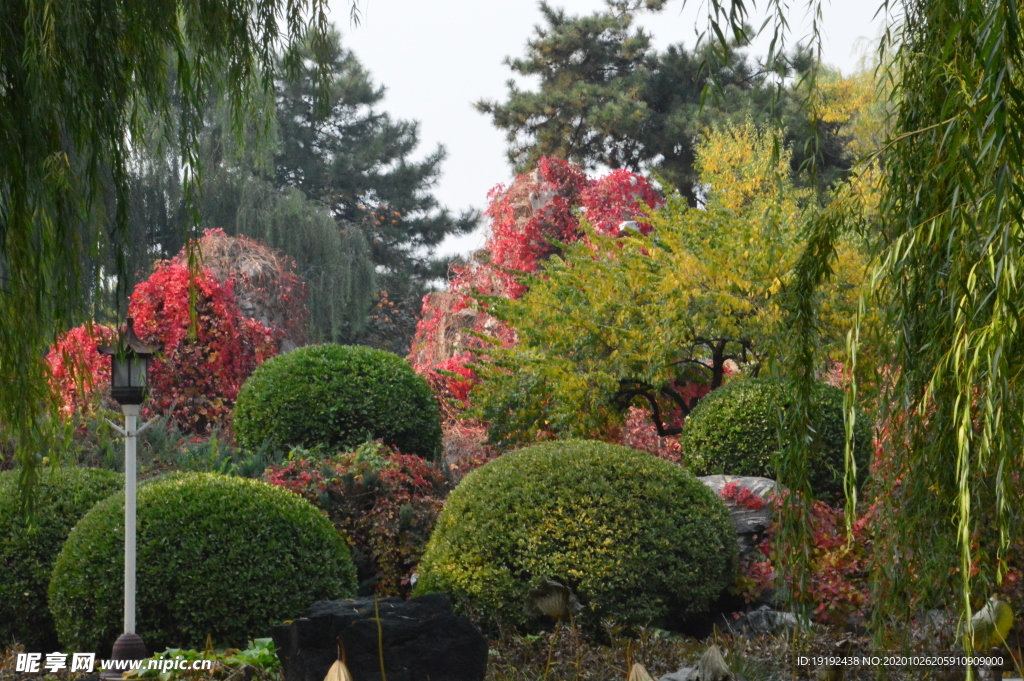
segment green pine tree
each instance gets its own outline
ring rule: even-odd
[[[468,233],[476,226],[479,216],[474,210],[455,215],[441,205],[429,190],[436,184],[446,152],[440,146],[420,161],[409,159],[419,144],[417,122],[394,119],[378,108],[384,97],[384,88],[373,83],[370,76],[352,53],[342,47],[339,33],[332,32],[322,44],[303,43],[291,57],[298,57],[299,68],[278,82],[277,111],[279,147],[274,159],[273,183],[279,190],[298,189],[309,199],[325,205],[339,224],[357,226],[365,236],[387,303],[382,308],[397,305],[418,312],[419,298],[447,273],[448,261],[433,256],[433,250],[450,234]],[[372,330],[359,340],[405,352],[414,330],[414,314],[405,314],[401,329],[391,328],[385,334],[399,333],[400,343]],[[331,65],[326,99],[317,99],[316,73],[308,66],[318,61]]]
[[[376,109],[385,94],[351,52],[342,48],[339,33],[331,30],[314,55],[312,41],[301,42],[292,53],[281,56],[273,97],[253,102],[252,109],[277,111],[270,135],[249,126],[241,136],[232,133],[232,116],[214,90],[203,125],[200,155],[203,177],[199,214],[202,228],[215,227],[260,239],[290,255],[307,281],[311,340],[369,344],[405,354],[414,331],[421,296],[446,274],[448,262],[433,255],[433,250],[448,234],[469,232],[479,217],[472,211],[454,217],[429,191],[438,178],[445,151],[440,147],[420,162],[408,160],[418,145],[416,122],[398,120]],[[182,171],[175,154],[166,153],[165,147],[173,145],[174,135],[157,128],[132,180],[130,242],[146,244],[130,252],[131,271],[138,277],[156,257],[169,258],[182,248],[182,225],[186,218],[181,188]],[[327,86],[319,91],[313,64],[327,64]],[[297,58],[299,68],[288,69],[288,62]]]
[[[654,171],[696,205],[697,197],[694,147],[702,131],[713,124],[740,123],[747,117],[762,125],[782,125],[786,130],[784,142],[794,150],[792,162],[795,175],[813,165],[818,186],[828,186],[851,167],[836,126],[810,121],[795,87],[776,89],[764,68],[747,57],[742,42],[734,42],[725,54],[708,47],[694,53],[677,44],[660,53],[651,46],[651,36],[634,25],[635,4],[609,2],[609,9],[586,16],[572,16],[543,2],[540,6],[545,22],[527,44],[526,57],[505,62],[517,75],[540,78],[539,90],[522,90],[511,80],[506,102],[482,100],[475,106],[492,117],[495,126],[506,132],[509,160],[518,173],[529,169],[541,155],[565,158],[586,167],[625,168],[635,172]],[[785,83],[796,83],[813,63],[806,49],[798,48],[773,68]],[[664,2],[652,2],[643,9],[660,10]]]

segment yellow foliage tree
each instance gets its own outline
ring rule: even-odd
[[[687,415],[702,387],[719,387],[729,366],[754,376],[772,355],[772,340],[782,317],[780,300],[802,246],[802,230],[807,218],[818,211],[812,190],[796,188],[790,180],[788,150],[773,154],[773,136],[748,124],[709,129],[698,146],[701,206],[693,209],[678,195],[670,196],[665,206],[650,216],[653,231],[614,238],[589,231],[586,239],[567,248],[529,283],[529,291],[519,300],[487,299],[491,313],[517,329],[519,343],[514,347],[488,350],[489,358],[476,366],[483,379],[471,396],[477,415],[491,421],[494,440],[512,442],[547,436],[572,437],[609,436],[621,422],[621,413],[636,401],[649,408],[659,435],[677,434],[680,428],[673,418]],[[824,296],[836,319],[851,319],[865,278],[864,261],[854,243],[842,247],[838,275]],[[826,325],[821,336],[838,358],[845,346],[845,329]]]

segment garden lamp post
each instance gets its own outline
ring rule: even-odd
[[[113,645],[112,659],[139,660],[148,657],[148,652],[141,638],[135,633],[136,557],[136,493],[137,485],[136,462],[136,437],[148,424],[138,429],[137,424],[140,407],[146,394],[148,362],[156,350],[143,344],[134,332],[132,319],[128,317],[126,331],[117,346],[99,348],[100,352],[111,356],[111,397],[121,405],[125,418],[125,429],[112,424],[125,438],[125,542],[124,585],[124,632]],[[120,678],[122,671],[104,673],[104,678]]]

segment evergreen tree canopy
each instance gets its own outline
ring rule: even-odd
[[[271,166],[277,137],[272,134],[261,137],[251,125],[241,142],[230,131],[230,113],[222,99],[212,95],[201,136],[200,157],[204,171],[198,206],[200,224],[204,229],[219,228],[231,235],[242,234],[260,240],[290,256],[307,285],[308,337],[312,342],[350,342],[365,330],[367,315],[378,286],[367,242],[361,230],[352,224],[335,221],[327,207],[292,188],[278,190],[262,170]],[[154,129],[132,175],[128,245],[129,279],[133,282],[144,280],[155,259],[168,259],[183,247],[184,225],[189,218],[183,200],[182,171],[176,155],[167,151],[174,146],[163,130]],[[261,99],[262,108],[272,110],[273,95]]]
[[[373,84],[368,73],[352,53],[342,47],[339,33],[333,31],[325,43],[308,43],[296,48],[303,67],[279,82],[277,91],[278,151],[274,159],[274,184],[278,189],[297,188],[308,198],[326,205],[336,220],[362,228],[384,285],[392,296],[421,295],[431,280],[446,275],[447,262],[431,257],[431,250],[450,234],[467,233],[475,227],[478,217],[472,210],[455,217],[429,192],[438,179],[445,152],[441,146],[418,162],[410,159],[418,144],[418,123],[394,119],[377,109],[384,97],[384,88]],[[317,100],[316,62],[328,63],[330,77],[325,100]]]
[[[506,60],[517,75],[541,77],[538,91],[521,90],[510,80],[507,102],[478,101],[477,109],[491,116],[496,127],[505,131],[509,143],[508,158],[519,173],[530,167],[543,155],[564,158],[589,168],[599,165],[635,171],[653,170],[686,196],[691,204],[696,204],[694,148],[703,129],[714,123],[739,122],[748,116],[760,125],[782,123],[786,129],[783,141],[791,146],[793,168],[797,171],[814,161],[818,184],[825,187],[850,169],[850,162],[839,133],[840,124],[811,117],[792,88],[774,91],[766,69],[746,57],[740,41],[721,54],[708,45],[695,53],[675,44],[662,53],[652,48],[650,35],[633,26],[635,7],[611,2],[609,9],[586,16],[571,16],[542,2],[541,9],[546,25],[537,27],[535,37],[527,43],[526,58]],[[788,58],[773,65],[774,73],[792,82],[815,63],[808,50],[797,47]],[[751,34],[749,27],[739,27],[740,37]],[[660,9],[664,3],[655,3],[645,9]],[[713,84],[710,97],[705,97],[706,88]]]

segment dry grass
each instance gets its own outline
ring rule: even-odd
[[[552,647],[552,632],[536,636],[523,636],[507,631],[491,643],[491,652],[486,681],[626,681],[628,669],[635,663],[643,664],[654,680],[683,667],[695,667],[700,656],[715,642],[723,651],[725,660],[737,681],[788,681],[792,680],[863,681],[885,678],[894,681],[917,679],[941,681],[959,681],[965,678],[963,669],[886,668],[884,677],[879,676],[876,669],[868,667],[826,669],[812,664],[798,665],[799,657],[864,655],[872,651],[869,639],[850,635],[835,628],[815,625],[812,630],[753,638],[716,634],[704,640],[670,634],[654,629],[643,629],[631,636],[610,627],[606,641],[598,642],[566,626],[562,627]]]
[[[692,667],[712,643],[719,646],[736,681],[868,681],[883,677],[892,681],[916,680],[961,681],[966,677],[962,669],[910,669],[888,668],[884,677],[878,676],[874,668],[864,667],[830,671],[811,665],[796,665],[797,656],[817,656],[869,654],[872,650],[868,638],[855,637],[833,628],[816,625],[808,631],[749,639],[717,633],[704,640],[671,634],[657,629],[642,629],[629,635],[621,628],[607,626],[601,642],[568,625],[560,625],[557,630],[536,635],[522,635],[513,631],[504,631],[489,642],[490,652],[486,681],[626,681],[629,668],[635,663],[641,663],[655,680],[682,667]],[[71,674],[24,674],[14,672],[16,654],[24,649],[17,645],[9,647],[0,654],[0,681],[90,681],[95,675]],[[206,677],[190,673],[187,681],[221,681],[241,679],[238,670],[224,668]]]

